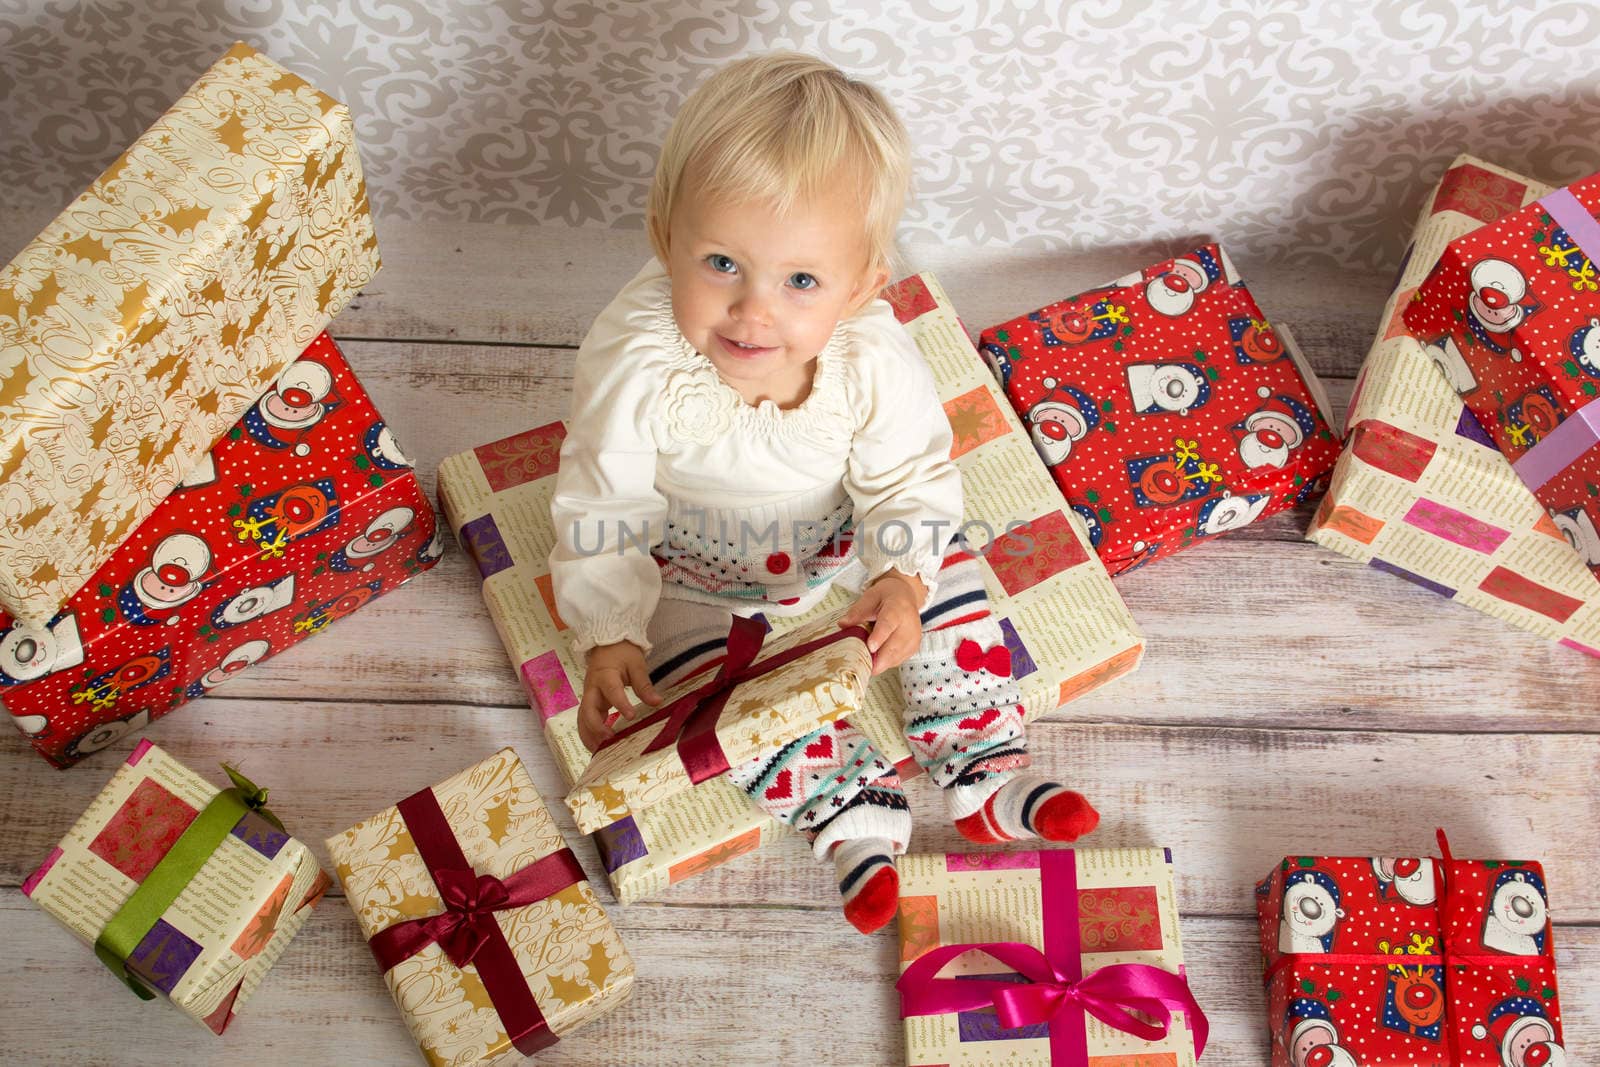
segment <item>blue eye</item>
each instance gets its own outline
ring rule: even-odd
[[[814,289],[820,284],[814,276],[804,272],[798,272],[790,276],[789,284],[796,289],[804,291]]]
[[[705,262],[715,271],[719,273],[732,274],[737,272],[737,264],[728,256],[721,254],[712,254],[704,258]]]

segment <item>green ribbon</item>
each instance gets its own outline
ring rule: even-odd
[[[246,812],[254,811],[280,831],[284,829],[278,818],[265,807],[268,790],[258,787],[231,766],[222,765],[234,787],[219,792],[194,819],[104,928],[95,942],[95,955],[142,1000],[151,1000],[156,996],[128,971],[127,960],[173,902],[183,892]]]

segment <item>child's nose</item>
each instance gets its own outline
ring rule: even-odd
[[[771,325],[771,306],[766,296],[758,291],[745,290],[732,305],[731,312],[736,321],[747,322],[762,326]]]

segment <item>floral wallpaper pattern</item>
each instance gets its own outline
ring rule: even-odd
[[[351,105],[379,217],[638,227],[656,148],[677,105],[707,72],[740,55],[786,46],[818,53],[883,87],[904,116],[916,146],[916,195],[903,224],[904,237],[1047,248],[1142,244],[1214,233],[1244,256],[1391,270],[1428,183],[1463,149],[1529,174],[1562,181],[1600,168],[1600,80],[1593,74],[1600,5],[1591,0],[1376,0],[1349,5],[1271,0],[894,0],[876,5],[825,0],[366,0],[359,4],[255,0],[0,0],[0,187],[16,202],[65,204],[235,39],[244,39]]]

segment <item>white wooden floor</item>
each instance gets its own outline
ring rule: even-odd
[[[1250,886],[1285,853],[1404,854],[1429,851],[1435,825],[1448,826],[1458,856],[1535,856],[1547,863],[1570,1061],[1600,1060],[1600,715],[1600,664],[1302,541],[1305,511],[1273,520],[1128,576],[1118,584],[1149,640],[1143,668],[1030,728],[1033,752],[1095,799],[1107,818],[1089,844],[1171,846],[1177,860],[1186,953],[1196,992],[1214,1022],[1206,1063],[1249,1066],[1268,1062]],[[310,844],[509,743],[518,749],[570,835],[559,779],[479,599],[474,573],[455,547],[434,572],[153,725],[147,735],[200,769],[231,758],[272,791],[272,807]],[[792,839],[678,886],[665,901],[613,910],[640,974],[632,1003],[539,1057],[547,1064],[902,1064],[893,932],[863,939],[840,918],[831,877]],[[638,233],[381,223],[384,270],[332,329],[430,486],[442,456],[564,415],[575,347],[590,320],[646,255]],[[218,1040],[161,1004],[141,1004],[19,892],[0,893],[0,1061],[17,1064],[400,1064],[419,1061],[343,900],[331,895],[231,1030]],[[972,330],[1154,260],[1148,251],[1118,248],[1091,256],[910,248],[906,267],[936,270]],[[1379,313],[1387,279],[1250,268],[1242,264],[1268,316],[1291,324],[1342,410]],[[9,731],[0,732],[0,885],[15,888],[79,814],[133,742],[57,773]],[[925,783],[912,783],[919,851],[959,847]],[[8,259],[51,215],[34,209],[0,218],[0,260]],[[593,847],[576,838],[578,856],[606,895]]]

